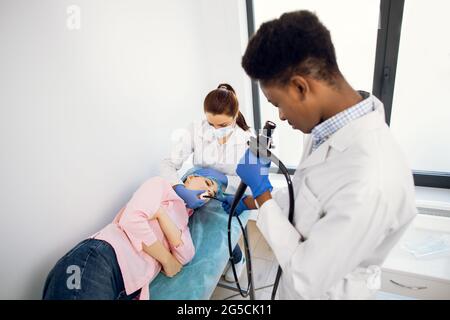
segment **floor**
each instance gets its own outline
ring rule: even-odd
[[[252,258],[252,266],[255,289],[257,289],[255,294],[257,300],[270,300],[272,291],[272,287],[257,290],[258,288],[265,287],[273,284],[276,276],[278,265],[272,251],[256,226],[255,221],[249,220],[247,227],[249,237],[250,247]],[[219,287],[216,288],[211,297],[212,300],[221,300],[225,299],[230,300],[247,300],[250,298],[244,298],[237,292]],[[242,287],[247,287],[247,277],[246,270],[245,268],[239,280]],[[241,238],[240,243],[242,250],[244,247]]]

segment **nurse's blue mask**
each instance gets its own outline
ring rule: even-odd
[[[235,123],[226,127],[216,128],[215,128],[212,126],[211,126],[214,137],[214,138],[219,139],[221,139],[229,135],[234,129],[236,125],[236,122],[233,122]]]

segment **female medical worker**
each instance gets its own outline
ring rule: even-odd
[[[261,160],[257,162],[253,154],[247,151],[237,168],[237,173],[250,188],[259,208],[257,222],[258,227],[272,249],[282,269],[278,298],[287,299],[367,299],[373,297],[380,284],[380,266],[416,214],[412,174],[385,121],[383,104],[375,97],[365,92],[353,90],[337,66],[334,47],[329,32],[313,13],[304,11],[282,14],[280,18],[264,23],[250,41],[242,61],[242,66],[250,77],[259,81],[264,95],[278,109],[281,120],[287,120],[293,128],[309,134],[302,158],[293,178],[295,205],[294,224],[289,223],[287,216],[289,201],[286,190],[282,189],[272,195],[272,189],[268,176],[259,173],[270,165]],[[242,206],[255,208],[253,198],[249,196],[243,200]]]
[[[226,193],[234,193],[240,181],[236,174],[236,167],[239,160],[245,152],[251,133],[243,115],[239,110],[238,100],[235,92],[230,84],[220,84],[217,88],[208,93],[204,100],[204,111],[206,119],[198,122],[191,123],[188,128],[179,132],[173,140],[174,144],[170,156],[162,161],[160,175],[172,183],[175,191],[185,202],[188,207],[194,209],[200,206],[205,202],[201,198],[202,191],[193,191],[185,188],[177,172],[188,158],[193,154],[193,165],[205,168],[211,167],[227,175],[228,181]],[[233,251],[232,261],[235,265],[239,276],[246,263],[238,244]],[[232,270],[228,265],[225,271],[225,281],[234,281]],[[224,200],[230,202],[233,197],[229,196]]]

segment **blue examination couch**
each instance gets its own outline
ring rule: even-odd
[[[205,205],[197,210],[190,218],[189,225],[191,234],[196,251],[195,256],[191,262],[183,267],[181,271],[173,278],[168,278],[162,272],[154,279],[150,285],[150,299],[155,300],[190,300],[209,299],[217,285],[224,269],[229,259],[227,228],[229,215],[221,208],[221,203],[215,200],[211,200]],[[233,248],[237,243],[242,233],[237,219],[233,217],[232,230],[232,240]],[[249,211],[245,211],[239,216],[245,228],[249,215]],[[243,252],[245,248],[241,248]]]

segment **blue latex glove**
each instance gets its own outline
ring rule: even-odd
[[[229,196],[225,196],[222,202],[222,206],[225,211],[229,214],[230,214],[231,206],[233,202],[234,198],[234,196],[232,195],[227,195]],[[249,209],[244,202],[244,200],[246,197],[245,195],[239,202],[235,210],[235,216],[239,216],[242,212]]]
[[[195,209],[201,206],[206,202],[198,197],[205,192],[207,191],[205,190],[191,190],[187,189],[184,185],[180,184],[177,184],[174,189],[178,196],[182,198],[185,202],[187,207],[193,209]]]
[[[266,191],[272,191],[273,188],[268,178],[270,164],[270,160],[263,158],[257,158],[248,148],[244,155],[241,159],[237,167],[236,172],[237,174],[246,185],[250,187],[254,198],[256,198]]]

